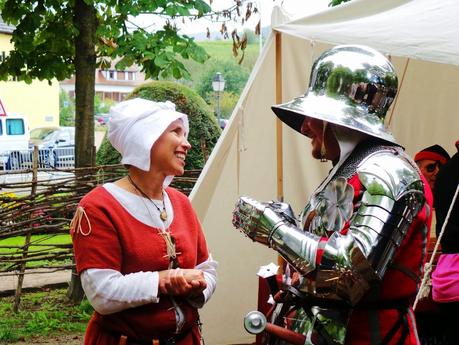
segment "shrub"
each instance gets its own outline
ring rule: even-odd
[[[202,169],[220,134],[220,130],[215,117],[203,99],[191,89],[182,85],[173,82],[163,81],[155,81],[138,86],[127,98],[141,98],[154,101],[170,101],[175,103],[177,111],[187,114],[190,122],[190,131],[188,139],[193,148],[188,153],[185,169]],[[114,149],[105,136],[97,155],[96,161],[98,165],[117,164],[121,161],[121,155]]]

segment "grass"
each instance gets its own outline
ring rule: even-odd
[[[198,42],[199,45],[205,49],[212,59],[225,60],[232,60],[238,62],[241,56],[240,54],[236,57],[233,56],[232,49],[232,40],[221,40],[219,41],[206,41]],[[241,66],[251,70],[254,65],[257,58],[259,54],[259,46],[256,42],[255,44],[248,44],[245,50],[245,54]]]
[[[93,311],[89,303],[85,299],[80,305],[74,306],[67,301],[65,289],[54,290],[32,293],[24,293],[21,298],[20,313],[14,313],[12,309],[14,297],[8,297],[0,298],[0,344],[7,344],[16,342],[21,340],[27,342],[31,339],[37,337],[45,337],[62,333],[84,333],[88,321]]]
[[[33,235],[31,239],[32,244],[29,248],[30,251],[39,250],[43,250],[49,247],[49,252],[60,249],[52,249],[52,244],[70,244],[72,243],[70,234],[62,234],[58,235]],[[1,248],[3,246],[23,246],[25,241],[25,236],[17,236],[1,240],[0,239],[0,256],[5,255],[17,253],[18,249],[16,248]],[[49,261],[32,261],[27,263],[27,268],[31,268],[52,263]],[[34,247],[33,243],[45,244],[49,244],[51,247],[35,246]]]

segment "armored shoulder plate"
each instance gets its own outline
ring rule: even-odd
[[[400,148],[392,148],[372,154],[358,166],[357,172],[364,189],[360,205],[351,222],[350,230],[364,256],[372,267],[377,277],[381,280],[389,264],[393,258],[394,253],[401,244],[406,235],[410,225],[423,206],[425,201],[423,184],[419,172],[414,163]]]
[[[360,181],[370,195],[384,195],[395,201],[399,200],[407,194],[412,194],[422,202],[423,200],[424,187],[418,170],[408,156],[399,148],[396,147],[377,152],[371,155],[358,166],[357,171]]]

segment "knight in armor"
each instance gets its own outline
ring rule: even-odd
[[[272,110],[284,123],[311,140],[313,158],[333,163],[333,169],[311,196],[298,221],[289,205],[281,202],[260,202],[245,196],[239,199],[233,214],[233,224],[251,239],[276,250],[295,271],[293,283],[282,285],[281,292],[269,321],[304,336],[305,344],[419,344],[414,316],[411,306],[420,283],[426,252],[427,235],[431,220],[432,196],[425,193],[426,181],[421,175],[415,163],[404,151],[384,125],[384,120],[393,99],[368,106],[366,93],[356,100],[352,85],[359,85],[368,92],[377,88],[395,97],[398,81],[393,66],[382,54],[368,47],[353,45],[342,45],[324,52],[313,65],[308,89],[305,94],[286,103],[273,106]],[[271,339],[270,344],[282,343]]]

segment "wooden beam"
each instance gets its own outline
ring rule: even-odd
[[[282,123],[278,117],[276,117],[276,146],[277,168],[277,199],[282,202],[284,197],[283,182],[283,142]],[[282,91],[282,37],[280,32],[276,32],[275,39],[275,72],[276,104],[282,103],[283,98]]]

